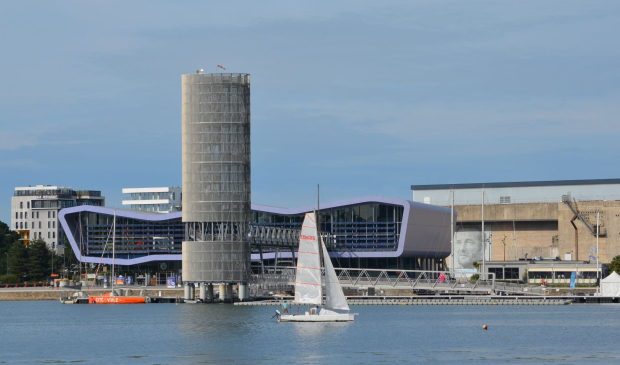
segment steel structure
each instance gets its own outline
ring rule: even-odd
[[[250,132],[250,74],[206,74],[198,73],[182,75],[182,124],[183,216],[182,220],[185,226],[185,239],[182,246],[182,273],[184,282],[201,282],[240,283],[248,281],[250,265],[250,245],[248,238],[251,207]]]
[[[417,270],[390,270],[359,268],[335,268],[341,285],[345,287],[354,288],[398,289],[427,290],[446,292],[480,292],[493,293],[500,292],[504,293],[538,295],[548,294],[550,289],[536,285],[519,284],[507,282],[496,282],[494,273],[481,274],[476,278],[458,277],[459,273],[451,273],[447,271]],[[259,272],[252,274],[251,283],[255,286],[280,286],[287,285],[292,287],[295,280],[296,268],[283,266],[273,267],[266,266]]]

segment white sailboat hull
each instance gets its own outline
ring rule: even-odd
[[[356,313],[345,313],[341,314],[339,313],[337,314],[326,314],[312,315],[308,314],[302,315],[283,315],[279,317],[278,321],[281,322],[353,322]]]

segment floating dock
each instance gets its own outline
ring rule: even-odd
[[[568,305],[573,303],[574,299],[556,298],[524,297],[480,297],[476,296],[468,297],[431,297],[413,297],[391,298],[347,298],[348,305],[515,305],[519,306],[534,305]],[[261,300],[263,301],[243,302],[236,302],[235,305],[256,306],[265,306],[272,305],[281,306],[282,300]]]

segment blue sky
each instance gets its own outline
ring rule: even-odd
[[[10,220],[10,197],[15,186],[48,184],[103,191],[109,206],[120,206],[123,187],[181,186],[181,75],[201,68],[214,73],[216,64],[224,65],[228,71],[252,74],[252,201],[286,208],[314,203],[316,184],[321,183],[323,200],[328,201],[366,195],[411,198],[410,184],[419,184],[604,178],[618,178],[620,97],[620,3],[616,1],[355,1],[280,1],[131,1],[58,1],[0,2],[0,197],[0,221]]]

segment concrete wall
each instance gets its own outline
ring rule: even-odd
[[[562,181],[558,181],[557,185],[537,186],[486,187],[484,188],[485,196],[485,203],[494,204],[500,204],[500,197],[510,197],[510,203],[547,202],[561,202],[562,196],[569,194],[578,200],[607,200],[620,199],[620,184],[615,183],[599,184],[567,185],[561,185]],[[426,197],[429,204],[440,205],[449,205],[451,200],[450,189],[442,188],[444,189],[435,189],[413,190],[413,201],[418,202],[425,202]],[[454,192],[455,205],[480,204],[482,197],[482,188],[455,188]]]
[[[547,257],[559,256],[563,261],[565,253],[571,253],[573,260],[591,260],[590,255],[597,256],[590,250],[596,247],[596,235],[591,233],[583,222],[576,219],[575,223],[578,229],[578,246],[579,256],[575,257],[575,230],[570,221],[575,216],[565,202],[551,203],[505,204],[485,204],[485,231],[492,231],[492,260],[504,261],[504,248],[506,260],[522,259],[527,252],[528,257],[540,256]],[[590,201],[586,202],[577,202],[581,215],[596,233],[596,212],[601,211],[599,247],[601,263],[609,263],[613,257],[620,255],[620,201]],[[454,207],[457,212],[457,224],[462,226],[473,225],[479,226],[481,222],[481,205],[462,205]]]
[[[485,204],[485,222],[522,221],[553,221],[558,219],[558,203],[531,203],[529,204]],[[457,222],[480,222],[482,217],[481,208],[481,204],[477,205],[464,205],[454,207],[458,214]]]

